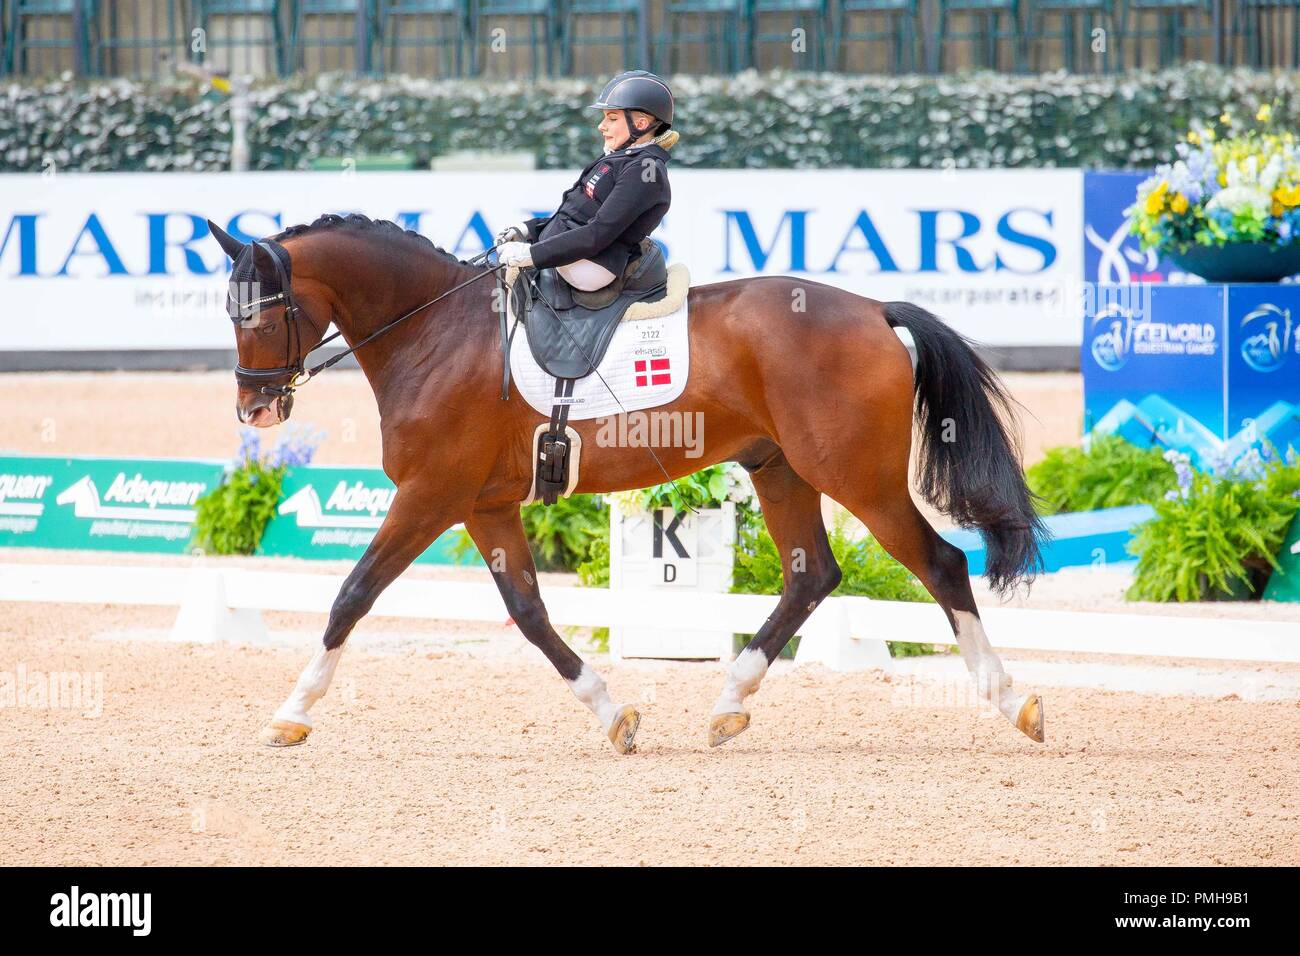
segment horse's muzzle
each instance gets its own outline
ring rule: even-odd
[[[253,392],[245,399],[242,395],[237,402],[237,417],[241,423],[261,428],[271,427],[289,420],[293,404],[293,393],[277,396]]]

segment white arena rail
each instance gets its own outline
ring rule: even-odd
[[[338,575],[259,571],[238,568],[0,564],[0,601],[111,604],[180,607],[171,637],[182,641],[264,640],[261,610],[327,613],[344,578]],[[980,610],[991,640],[996,648],[1300,663],[1300,623],[987,607]],[[666,630],[717,628],[739,633],[755,633],[775,607],[776,596],[549,587],[542,594],[555,626],[657,626]],[[859,597],[832,597],[823,602],[803,628],[797,660],[821,662],[839,671],[889,667],[886,640],[952,644],[952,635],[942,611],[934,604],[876,601]],[[376,601],[372,614],[403,618],[502,622],[507,612],[493,583],[398,579]]]

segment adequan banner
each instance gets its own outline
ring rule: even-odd
[[[525,173],[335,172],[0,175],[0,348],[10,350],[230,349],[233,341],[223,310],[227,262],[207,232],[208,217],[246,241],[328,213],[360,212],[417,230],[462,258],[476,255],[504,225],[549,212],[575,174],[560,170]],[[1078,345],[1080,316],[1069,295],[1083,277],[1083,172],[1078,170],[790,170],[731,171],[672,169],[673,208],[655,235],[672,260],[688,264],[695,285],[759,275],[787,275],[837,286],[880,300],[907,299],[935,311],[964,333],[994,345]]]
[[[220,483],[225,465],[219,461],[87,458],[34,458],[0,457],[0,546],[11,546],[176,553],[189,553],[197,499]]]
[[[0,546],[104,550],[183,554],[192,553],[196,502],[220,483],[227,463],[217,460],[0,457]],[[383,521],[396,490],[380,469],[309,466],[287,471],[276,515],[269,522],[258,554],[314,559],[359,559]],[[427,563],[453,563],[450,532],[446,532],[418,560]]]
[[[381,470],[349,467],[310,466],[291,470],[286,473],[276,514],[268,525],[258,550],[263,555],[323,559],[356,559],[362,555],[385,518],[395,494],[395,487]],[[447,531],[416,560],[425,563],[453,563],[450,543],[452,535]]]

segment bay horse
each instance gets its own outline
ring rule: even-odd
[[[1020,466],[1010,398],[999,379],[965,339],[929,312],[905,302],[880,302],[798,277],[760,277],[695,287],[688,293],[690,377],[680,398],[656,411],[698,414],[707,427],[703,447],[656,449],[663,468],[675,479],[717,462],[736,461],[748,471],[782,561],[785,588],[774,611],[730,666],[710,718],[709,744],[716,747],[749,727],[746,703],[783,647],[842,578],[824,528],[819,498],[825,493],[861,520],[886,550],[915,574],[944,611],[980,695],[1033,741],[1044,741],[1042,697],[1015,691],[981,625],[963,552],[940,537],[912,502],[908,475],[914,412],[919,426],[918,488],[924,498],[963,527],[980,529],[987,545],[986,578],[999,594],[1031,579],[1040,566],[1041,525]],[[640,717],[634,706],[614,704],[601,677],[564,642],[549,622],[521,521],[520,503],[530,494],[534,430],[544,419],[515,390],[502,402],[500,335],[493,278],[477,282],[487,268],[466,263],[394,223],[331,215],[246,245],[208,223],[233,263],[229,304],[237,341],[238,420],[265,428],[287,420],[306,353],[319,344],[331,321],[352,347],[405,313],[411,316],[355,351],[381,412],[382,468],[397,487],[388,515],[335,598],[320,647],[259,738],[273,747],[300,744],[312,729],[308,710],[327,690],[348,635],[384,589],[447,528],[461,521],[488,563],[510,616],[593,714],[619,754],[632,751]],[[594,439],[600,419],[573,423],[585,449],[575,493],[604,493],[658,484],[664,476],[644,448],[605,447]],[[913,363],[895,328],[907,329],[915,343],[916,368]],[[239,290],[251,281],[271,293],[251,299]],[[416,308],[441,296],[436,308]]]

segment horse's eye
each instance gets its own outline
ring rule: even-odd
[[[277,327],[277,323],[271,322],[260,328],[260,331],[264,334],[269,334],[275,331]]]

